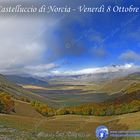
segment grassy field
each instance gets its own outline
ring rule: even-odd
[[[41,87],[29,85],[25,85],[22,87],[36,94],[37,95],[39,95],[45,99],[46,99],[47,103],[52,106],[55,107],[59,107],[70,106],[83,104],[93,102],[100,102],[108,99],[109,97],[108,93],[98,92],[94,89],[98,89],[97,88],[95,84],[92,85],[54,85],[46,87]]]
[[[21,85],[23,88],[28,89],[34,89],[38,90],[36,89],[41,90],[80,90],[81,92],[81,94],[92,93],[94,90],[94,92],[98,90],[96,89],[99,89],[99,85],[93,83],[88,85],[68,85],[65,83],[61,84],[54,85],[56,84],[49,86],[44,87],[42,86],[28,85]]]
[[[17,139],[18,140],[33,140],[31,139],[40,140],[64,140],[92,140],[96,139],[95,136],[95,130],[98,125],[106,125],[109,129],[110,130],[140,130],[140,112],[129,114],[122,115],[118,116],[100,117],[90,116],[66,115],[62,116],[56,116],[47,118],[42,116],[33,109],[30,104],[18,101],[16,103],[16,112],[15,114],[3,115],[5,114],[0,114],[0,137],[6,138],[8,137],[12,139],[13,140]],[[114,139],[110,138],[110,140]],[[138,140],[137,137],[136,140]],[[120,137],[119,140],[121,139]]]
[[[28,89],[38,89],[42,90],[40,89],[44,90],[48,90],[49,89],[44,87],[32,85],[21,85],[23,88]]]
[[[15,113],[12,114],[15,115],[22,116],[31,117],[42,118],[42,115],[35,110],[30,104],[31,103],[27,103],[22,101],[15,100]]]
[[[95,138],[95,134],[94,133],[97,126],[102,124],[108,126],[109,129],[112,130],[140,130],[139,125],[140,127],[140,119],[139,117],[140,113],[134,113],[136,114],[132,114],[114,117],[96,117],[76,116],[59,116],[51,118],[39,118],[33,117],[35,118],[22,116],[6,115],[0,115],[0,126],[3,126],[9,128],[13,128],[20,132],[21,136],[24,131],[26,137],[30,135],[31,138],[35,136],[34,135],[38,136],[40,135],[45,138],[47,134],[53,135],[65,133],[65,134],[69,133],[74,135],[81,135],[81,137]]]

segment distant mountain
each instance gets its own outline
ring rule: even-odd
[[[118,71],[120,72],[109,72],[103,73],[89,74],[73,75],[69,75],[63,76],[65,75],[59,76],[53,76],[45,77],[44,80],[49,79],[47,80],[61,82],[67,83],[66,82],[76,83],[76,82],[78,83],[79,81],[82,85],[82,82],[89,83],[103,84],[113,79],[120,78],[128,75],[129,73],[122,71]]]
[[[17,84],[26,85],[30,85],[45,86],[49,84],[45,81],[41,80],[37,78],[30,77],[26,77],[14,75],[5,75],[6,78],[10,81]]]
[[[94,68],[84,69],[77,71],[66,71],[63,73],[59,73],[59,72],[55,74],[48,76],[47,75],[47,79],[54,80],[60,81],[58,80],[65,81],[72,81],[72,80],[76,81],[80,81],[95,82],[101,82],[99,81],[103,82],[109,79],[118,78],[118,77],[127,76],[129,74],[140,71],[139,67],[135,66],[132,64],[127,64],[123,65],[116,65],[106,66],[98,68]]]

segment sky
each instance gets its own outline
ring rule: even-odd
[[[12,15],[6,16],[0,15],[0,73],[4,74],[29,75],[39,76],[56,75],[62,75],[95,73],[106,72],[114,71],[122,69],[138,69],[140,65],[140,13],[82,13],[73,13],[62,13],[38,15]],[[21,3],[19,4],[32,5],[44,4],[49,5],[56,5],[63,6],[68,5],[72,7],[76,7],[80,5],[84,5],[92,7],[99,6],[103,4],[106,6],[109,5],[129,6],[132,5],[140,7],[140,2],[137,0],[93,0],[95,1],[76,0],[73,2],[67,0],[55,1],[57,0],[40,1],[40,3],[34,0],[29,3],[26,1],[18,1]],[[15,4],[14,1],[1,1],[0,5],[2,5],[6,2],[10,4]]]

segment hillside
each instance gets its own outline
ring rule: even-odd
[[[134,82],[127,87],[122,90],[122,92],[126,94],[130,94],[138,92],[140,92],[140,83],[138,82]]]
[[[45,86],[49,84],[47,82],[36,78],[30,77],[24,77],[26,76],[22,77],[24,76],[10,75],[5,75],[6,78],[10,81],[17,84],[24,85],[32,85]]]
[[[134,74],[130,74],[127,76],[122,78],[111,80],[113,81],[109,83],[109,82],[105,84],[103,88],[102,89],[102,90],[106,90],[105,89],[109,91],[110,89],[110,94],[113,90],[115,91],[114,94],[112,93],[111,96],[112,97],[114,96],[115,98],[111,98],[107,101],[105,102],[110,102],[110,101],[115,103],[115,104],[119,103],[120,104],[124,104],[124,103],[128,104],[129,103],[138,100],[136,101],[140,101],[140,80],[139,82],[140,77],[140,73],[132,73]]]
[[[134,72],[136,73],[129,74],[129,75],[125,77],[127,80],[140,80],[140,72]]]
[[[140,73],[136,72],[138,73],[133,73],[128,75],[124,77],[118,78],[113,79],[106,82],[101,86],[100,91],[102,91],[107,92],[112,94],[115,93],[119,92],[124,89],[125,89],[131,85],[131,84],[135,83],[139,83],[140,81]]]
[[[100,91],[107,92],[108,93],[112,93],[110,94],[118,92],[129,85],[130,83],[131,85],[132,81],[129,81],[122,78],[115,78],[117,79],[110,80],[106,82],[106,83],[101,86]]]
[[[35,107],[32,107],[30,103],[25,102],[17,100],[15,100],[15,112],[13,113],[12,114],[20,116],[33,117],[37,118],[41,118],[44,117],[33,108]]]
[[[29,91],[22,88],[22,87],[11,82],[6,79],[5,76],[1,75],[0,76],[0,90],[5,92],[8,93],[16,98],[25,97],[29,99],[30,100],[36,100],[44,102],[46,102],[46,100],[41,96],[33,93]]]

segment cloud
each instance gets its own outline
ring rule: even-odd
[[[26,66],[25,69],[33,71],[31,70],[34,70],[38,72],[52,69],[57,67],[57,65],[53,63],[49,63],[51,64],[42,64],[34,66]]]
[[[104,40],[104,36],[100,33],[96,31],[92,30],[90,31],[91,33],[90,37],[91,41],[93,41],[96,45],[100,45],[98,46],[102,45],[102,44]]]
[[[135,52],[131,50],[129,50],[123,53],[119,56],[119,59],[121,59],[125,61],[139,61],[140,59],[140,54]]]
[[[44,59],[44,53],[48,50],[49,46],[47,45],[50,45],[46,43],[46,38],[44,37],[48,37],[51,30],[55,25],[56,27],[57,20],[48,18],[46,20],[42,18],[36,17],[37,18],[21,17],[14,17],[10,16],[12,17],[5,17],[1,18],[0,27],[0,72],[3,73],[9,73],[13,74],[24,73],[28,73],[30,72],[25,69],[34,67],[36,72],[37,68],[44,69],[52,65],[46,63]],[[34,65],[39,65],[39,66],[35,68]],[[43,63],[43,65],[39,64]]]
[[[59,67],[59,65],[52,63],[48,64],[42,64],[34,66],[28,66],[24,67],[24,71],[27,73],[28,71],[28,74],[39,76],[45,76],[49,74],[51,70]]]
[[[107,52],[105,48],[101,47],[102,48],[98,47],[100,48],[96,47],[94,48],[92,48],[91,52],[93,55],[94,56],[100,58],[105,58],[103,57],[107,56]]]
[[[137,69],[137,66],[133,65],[135,64],[129,63],[131,64],[117,65],[107,66],[103,67],[99,67],[91,68],[83,69],[75,71],[71,70],[72,71],[62,71],[64,72],[59,71],[55,70],[57,71],[52,71],[52,74],[57,75],[75,75],[90,74],[105,73],[116,72],[124,70],[124,71],[128,70],[132,70]]]
[[[40,32],[41,28],[43,25],[42,21],[41,21],[34,19],[28,19],[14,18],[14,17],[9,19],[7,18],[2,18],[0,24],[0,48],[0,68],[7,68],[16,66],[20,65],[24,65],[32,63],[35,61],[38,61],[40,58],[40,56],[43,52],[45,48],[45,47],[41,38],[34,39],[35,36]]]
[[[81,40],[79,36],[77,37],[75,37],[75,29],[72,30],[71,27],[71,22],[73,22],[73,20],[72,16],[68,17],[67,16],[62,19],[60,25],[59,23],[59,28],[55,30],[55,27],[53,30],[50,34],[48,40],[46,37],[46,43],[49,44],[49,54],[47,55],[47,59],[48,63],[59,60],[59,59],[63,59],[65,57],[73,56],[78,57],[84,54],[86,50],[86,48],[83,37]],[[79,22],[78,24],[80,25],[81,23]],[[54,32],[56,32],[55,36],[54,33]],[[76,21],[74,21],[74,22],[78,22]],[[84,36],[84,34],[81,35]]]
[[[134,31],[129,33],[128,36],[137,41],[140,42],[140,26],[138,29]]]
[[[45,76],[50,74],[50,71],[54,69],[59,67],[59,65],[52,63],[48,63],[50,64],[44,64],[34,65],[30,65],[22,67],[18,67],[17,69],[17,67],[6,69],[0,69],[0,73],[4,73],[9,75],[13,74],[11,75],[25,75],[40,76]]]

